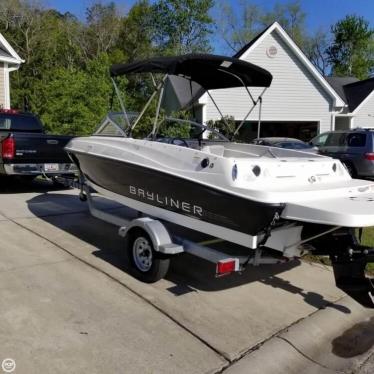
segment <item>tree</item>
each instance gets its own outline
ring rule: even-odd
[[[141,0],[133,5],[126,17],[123,17],[121,22],[118,41],[117,42],[117,46],[124,54],[125,59],[130,62],[142,58],[146,58],[153,54],[152,35],[153,28],[151,16],[152,14],[152,8],[147,0]]]
[[[312,63],[320,72],[324,76],[328,75],[331,64],[330,65],[329,57],[326,51],[330,44],[329,34],[322,29],[318,29],[315,34],[306,38],[304,44],[303,49],[306,55]]]
[[[374,50],[373,46],[374,34],[374,30],[369,26],[369,22],[362,17],[354,15],[350,15],[333,25],[331,29],[334,39],[332,44],[326,51],[332,66],[332,73],[339,76],[349,75],[347,76],[355,76],[360,79],[368,78],[374,69]]]
[[[57,133],[83,135],[91,134],[107,112],[109,107],[109,101],[112,90],[107,68],[109,63],[109,58],[107,54],[103,53],[95,59],[90,61],[87,65],[86,70],[79,69],[72,71],[65,68],[57,68],[54,72],[52,79],[47,85],[39,81],[40,91],[42,94],[43,102],[39,103],[37,112],[41,114],[41,118],[45,124],[47,131]]]
[[[226,44],[232,52],[236,52],[254,38],[253,37],[275,21],[279,22],[283,28],[287,31],[296,43],[302,46],[305,40],[305,21],[306,15],[303,11],[301,5],[300,0],[296,0],[285,3],[276,3],[271,11],[266,11],[257,5],[252,3],[247,0],[242,0],[239,5],[234,7],[228,3],[222,3],[220,10],[221,16],[217,23],[222,36]]]
[[[114,2],[104,5],[99,2],[95,3],[86,10],[86,18],[87,26],[85,30],[83,47],[85,48],[87,56],[95,57],[104,52],[107,52],[116,44],[120,28],[120,18],[118,11]]]
[[[109,66],[113,63],[145,58],[151,55],[205,51],[210,49],[209,38],[213,28],[213,20],[209,14],[214,0],[138,0],[126,15],[120,13],[114,3],[102,4],[96,1],[87,10],[85,23],[69,13],[62,14],[53,9],[49,9],[35,0],[0,0],[0,31],[25,61],[18,71],[11,73],[12,99],[12,107],[22,109],[27,101],[27,109],[39,115],[45,123],[47,131],[58,133],[89,134],[108,110],[112,89],[109,74]],[[151,79],[140,80],[135,76],[118,80],[120,87],[126,88],[125,101],[128,108],[139,109],[154,88]],[[149,121],[144,121],[144,131],[148,129]],[[114,101],[114,110],[118,109],[118,102]]]
[[[212,32],[213,20],[209,13],[214,4],[214,0],[158,0],[153,5],[151,19],[153,30],[152,39],[159,51],[164,54],[182,54],[192,52],[205,52],[211,49],[208,38]]]
[[[224,41],[230,50],[230,52],[236,52],[254,38],[254,36],[260,32],[263,27],[263,24],[261,20],[262,12],[258,5],[249,3],[241,0],[239,7],[239,12],[236,12],[231,4],[227,3],[222,3],[219,8],[221,17],[218,20],[218,27]]]
[[[300,0],[294,0],[284,3],[276,3],[272,11],[264,13],[262,17],[262,21],[264,25],[269,25],[275,21],[281,24],[281,25],[288,33],[291,37],[299,46],[303,45],[305,38],[305,30],[306,28],[305,23],[306,15],[302,8]]]

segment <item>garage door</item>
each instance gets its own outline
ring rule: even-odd
[[[300,122],[262,121],[260,129],[260,137],[288,137],[300,139],[305,141],[309,141],[312,138],[318,134],[318,122]],[[248,122],[243,125],[242,129],[240,132],[240,138],[246,141],[250,141],[257,137],[258,123],[256,122]]]

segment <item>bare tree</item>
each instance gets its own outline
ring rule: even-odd
[[[40,3],[36,1],[10,0],[2,0],[0,7],[0,22],[4,25],[5,31],[10,31],[7,36],[9,37],[11,42],[17,49],[25,60],[29,62],[32,56],[33,50],[37,43],[40,36],[40,30],[42,26],[42,7]]]
[[[320,29],[313,35],[308,37],[305,41],[304,47],[304,51],[307,56],[313,64],[320,72],[321,74],[325,76],[329,73],[331,66],[328,55],[327,55],[326,51],[331,43],[330,34],[323,30],[324,29]]]
[[[111,49],[117,40],[120,29],[121,19],[117,8],[114,2],[104,5],[99,2],[96,2],[86,10],[86,15],[87,27],[85,31],[85,43],[86,53],[92,56],[96,56]]]
[[[230,52],[236,52],[245,45],[260,31],[263,26],[261,19],[262,11],[257,5],[251,4],[244,0],[241,0],[239,4],[239,11],[235,11],[232,5],[226,2],[220,2],[219,9],[220,15],[217,21],[219,32]]]

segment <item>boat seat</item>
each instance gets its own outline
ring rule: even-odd
[[[205,152],[213,154],[218,156],[222,156],[224,155],[225,147],[221,145],[211,145],[209,146],[204,146],[202,149],[203,152]]]

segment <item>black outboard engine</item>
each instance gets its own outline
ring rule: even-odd
[[[365,270],[368,263],[374,263],[374,249],[360,244],[355,234],[355,229],[342,228],[331,233],[313,240],[309,243],[315,248],[314,254],[321,255],[329,255],[333,269],[336,285],[339,288],[362,305],[369,308],[374,308],[374,279],[367,278],[365,274]]]

